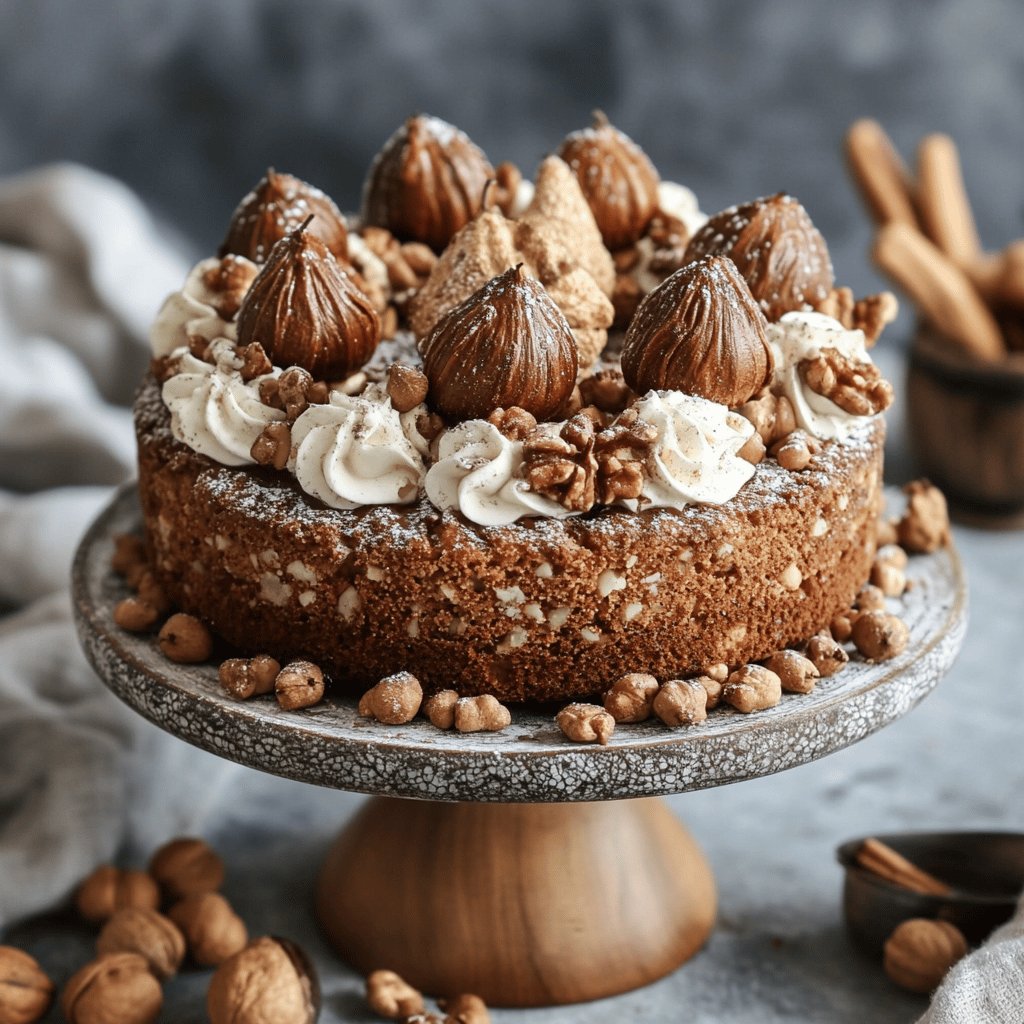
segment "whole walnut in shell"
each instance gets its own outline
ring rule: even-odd
[[[277,172],[272,167],[244,198],[234,212],[225,238],[218,252],[218,256],[241,255],[259,264],[266,260],[275,244],[313,215],[308,231],[320,239],[339,260],[348,260],[348,236],[343,216],[333,201],[317,188],[291,175]]]
[[[238,953],[223,962],[214,973],[207,995],[207,1010],[211,1024],[313,1024],[320,1011],[320,988],[315,970],[303,951],[290,941],[274,937],[262,937],[254,940]]]
[[[781,193],[725,210],[711,217],[690,239],[685,256],[686,263],[709,255],[729,256],[747,283],[753,296],[770,320],[778,320],[784,313],[816,305],[824,301],[831,291],[834,283],[832,266],[826,243],[802,205],[793,197]]]
[[[223,883],[225,874],[223,862],[217,853],[200,838],[181,837],[164,844],[152,856],[149,866],[150,873],[168,895],[174,898],[182,898],[196,893],[216,891]]]
[[[438,252],[482,208],[485,184],[496,175],[485,155],[462,131],[436,117],[418,115],[408,119],[387,141],[370,168],[363,199],[363,220],[367,224],[386,228],[399,238],[423,242]]]
[[[712,256],[703,258],[676,271],[643,300],[628,329],[622,351],[621,366],[626,383],[637,393],[664,389],[681,391],[732,407],[740,406],[770,382],[774,362],[766,335],[766,321],[732,262],[726,257]]]
[[[372,302],[325,244],[311,232],[308,222],[278,242],[248,292],[238,314],[238,345],[260,343],[267,356],[277,365],[302,367],[318,379],[344,377],[360,368],[370,357],[381,338],[381,320]]]
[[[176,924],[155,910],[127,907],[116,912],[103,927],[97,939],[97,951],[99,955],[128,952],[139,954],[145,958],[153,974],[160,980],[165,980],[176,973],[180,967],[185,955],[185,939]]]
[[[886,973],[893,982],[910,991],[925,994],[935,989],[951,967],[967,954],[968,946],[965,938],[956,926],[949,922],[922,918],[914,918],[902,922],[891,934],[884,947],[884,965]]]
[[[146,959],[135,953],[117,953],[103,956],[81,968],[66,984],[61,997],[61,1007],[68,1024],[151,1024],[159,1015],[163,1001],[163,993],[159,982],[150,971]]]
[[[541,421],[550,418],[562,407],[574,389],[578,366],[577,347],[564,316],[540,284],[518,265],[495,278],[442,317],[421,345],[425,371],[430,383],[430,403],[443,414],[464,419],[484,418],[497,408],[521,407]]]
[[[80,913],[88,922],[99,923],[108,919],[121,907],[138,907],[155,910],[159,908],[160,900],[159,886],[147,872],[132,870],[123,870],[111,865],[100,865],[80,885],[75,898],[76,906]]]
[[[568,134],[557,153],[574,171],[594,215],[606,246],[612,250],[634,243],[643,235],[657,208],[659,176],[646,154],[626,135],[612,126],[603,112],[595,111],[593,127]]]
[[[178,902],[168,911],[168,917],[179,927],[185,938],[191,959],[197,964],[203,966],[216,966],[245,947],[248,941],[248,934],[245,924],[232,908],[226,899],[218,893],[208,892],[193,895]]]
[[[14,947],[0,945],[0,1024],[31,1024],[43,1017],[52,1002],[55,986],[32,956]]]

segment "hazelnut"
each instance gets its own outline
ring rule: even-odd
[[[887,660],[897,656],[906,648],[909,638],[909,632],[906,625],[899,617],[880,611],[868,611],[858,616],[852,628],[852,639],[859,652],[869,661],[876,662]]]
[[[848,611],[834,616],[829,625],[829,630],[834,640],[840,643],[845,643],[850,640],[852,633],[852,624],[856,619],[860,612],[853,610]]]
[[[613,250],[632,244],[643,235],[657,209],[659,176],[646,154],[626,135],[612,126],[603,112],[595,111],[592,127],[572,133],[561,144],[558,154],[572,169],[593,213],[606,246]]]
[[[407,413],[425,401],[429,388],[429,383],[425,374],[417,368],[395,363],[388,369],[386,389],[393,407],[398,413]]]
[[[819,634],[811,638],[807,643],[805,652],[806,656],[818,670],[820,677],[825,678],[832,676],[846,665],[849,660],[849,655],[837,641],[831,637]]]
[[[640,395],[652,389],[678,390],[733,407],[744,404],[770,382],[774,358],[766,338],[767,321],[729,258],[712,255],[682,267],[646,296],[628,328],[622,349],[621,366],[627,384]]]
[[[423,242],[436,251],[443,250],[454,234],[481,210],[486,182],[495,177],[495,172],[485,155],[462,131],[436,117],[419,115],[410,118],[388,140],[372,164],[364,190],[363,219],[365,224],[385,227],[399,238]]]
[[[728,665],[724,663],[713,663],[702,667],[701,675],[719,683],[724,684],[727,680],[730,674]]]
[[[782,468],[792,472],[800,472],[808,467],[814,454],[820,451],[820,446],[814,438],[801,430],[794,430],[771,446],[770,453],[777,461]]]
[[[787,692],[808,693],[813,690],[820,675],[818,668],[811,660],[788,648],[775,653],[764,663],[764,667],[778,676],[783,690]]]
[[[174,905],[168,913],[169,918],[180,928],[184,936],[191,959],[200,966],[216,966],[245,947],[248,941],[248,934],[245,924],[222,895],[214,892],[206,892],[187,897]]]
[[[334,202],[317,188],[293,176],[269,169],[265,175],[243,199],[232,215],[227,234],[218,253],[222,258],[231,254],[241,255],[257,263],[267,260],[275,244],[313,215],[310,229],[338,259],[348,260],[347,232],[344,219]]]
[[[707,718],[708,692],[698,680],[669,680],[661,686],[653,702],[654,713],[666,725],[672,727],[697,724]]]
[[[630,673],[619,678],[604,695],[603,704],[605,709],[617,723],[634,723],[643,721],[650,717],[654,700],[657,693],[659,684],[654,676],[643,673]]]
[[[388,725],[401,725],[410,722],[419,711],[423,698],[422,688],[417,678],[410,673],[402,671],[394,674],[383,679],[363,694],[359,701],[358,712],[360,716],[371,718]]]
[[[422,707],[424,713],[432,724],[437,728],[444,730],[450,729],[454,726],[455,716],[455,707],[459,698],[457,692],[453,690],[442,690],[426,699]]]
[[[111,865],[99,866],[82,882],[77,891],[75,901],[78,911],[88,922],[99,923],[106,921],[119,909],[127,907],[155,910],[159,908],[160,896],[158,885],[148,873],[134,870],[122,870]]]
[[[466,419],[487,417],[494,409],[519,406],[541,421],[557,413],[575,388],[578,360],[576,342],[563,314],[538,281],[528,275],[520,264],[490,281],[440,318],[421,346],[433,407],[446,415]]]
[[[223,883],[225,874],[223,862],[217,853],[200,838],[183,837],[172,840],[159,848],[152,856],[149,866],[150,874],[170,897],[177,899],[200,893],[217,891]]]
[[[147,569],[138,579],[135,585],[138,597],[150,605],[160,614],[165,614],[171,609],[171,604],[164,591],[153,572]]]
[[[905,486],[904,491],[908,499],[907,509],[896,528],[898,543],[909,552],[930,553],[950,543],[950,527],[946,499],[939,489],[926,480],[917,480]]]
[[[277,676],[275,682],[275,692],[279,706],[286,710],[296,710],[316,705],[324,696],[325,682],[322,670],[311,661],[297,660],[286,665]]]
[[[115,953],[100,957],[85,966],[72,976],[66,984],[61,997],[61,1007],[68,1024],[150,1024],[155,1021],[162,1007],[163,995],[160,984],[151,972],[145,958],[135,953]]]
[[[256,438],[250,449],[250,456],[258,465],[270,466],[279,471],[286,468],[291,452],[291,429],[287,422],[276,421],[267,424]]]
[[[890,563],[876,560],[872,567],[870,577],[871,583],[879,588],[886,597],[897,597],[903,594],[907,587],[907,581],[905,571]]]
[[[120,953],[137,953],[145,958],[153,974],[160,980],[165,980],[177,972],[185,955],[185,940],[180,930],[171,920],[154,910],[128,907],[119,910],[108,920],[101,930],[97,940],[97,954],[102,955]]]
[[[169,617],[158,633],[159,647],[166,658],[177,663],[189,664],[206,661],[211,656],[213,643],[211,634],[205,625],[198,619],[186,613],[177,613]]]
[[[730,675],[722,691],[722,699],[740,712],[748,713],[773,707],[781,701],[782,689],[780,677],[774,672],[760,665],[750,664],[741,667]]]
[[[511,723],[511,714],[508,708],[503,705],[492,695],[487,694],[462,698],[457,701],[454,708],[454,725],[457,732],[468,733],[487,731],[501,731]]]
[[[473,994],[462,994],[447,999],[443,998],[438,999],[438,1006],[446,1015],[446,1020],[459,1024],[490,1024],[490,1017],[486,1004],[482,998]]]
[[[748,285],[753,297],[770,320],[776,321],[786,312],[816,305],[826,299],[833,287],[833,270],[825,241],[798,200],[782,193],[725,210],[711,217],[695,234],[689,242],[684,259],[688,262],[709,255],[729,256]]]
[[[721,666],[725,668],[724,678],[720,680],[717,676],[707,675],[698,676],[694,681],[700,684],[706,692],[706,710],[710,711],[716,707],[720,702],[724,684],[729,674],[727,666]],[[718,666],[710,666],[714,669]]]
[[[392,1019],[404,1018],[424,1013],[425,1008],[422,994],[406,982],[395,972],[388,970],[376,970],[366,978],[366,995],[370,1008],[381,1017]]]
[[[52,1001],[55,990],[55,986],[32,956],[14,947],[0,945],[0,1024],[33,1024],[45,1015]]]
[[[580,703],[571,703],[559,711],[555,718],[556,723],[565,736],[574,742],[588,743],[599,742],[602,746],[607,744],[615,728],[615,719],[599,705]]]
[[[863,586],[858,593],[855,602],[855,608],[858,613],[868,611],[885,611],[885,595],[879,586],[869,583]]]
[[[227,660],[221,663],[218,672],[219,681],[226,692],[237,699],[242,700],[272,692],[281,667],[277,660],[267,655],[258,655],[252,659],[236,658]]]
[[[884,945],[884,968],[889,978],[901,987],[913,992],[927,994],[937,987],[949,969],[968,953],[967,941],[957,927],[949,922],[920,918],[905,920],[894,931]]]
[[[320,988],[316,973],[306,954],[293,942],[275,937],[262,937],[254,940],[237,953],[222,962],[212,977],[207,996],[207,1010],[211,1024],[313,1024],[320,1011]]]
[[[113,620],[117,626],[131,632],[145,632],[152,628],[156,623],[159,617],[158,610],[146,601],[135,595],[124,599],[115,606],[113,613]]]
[[[370,357],[381,339],[381,323],[376,309],[350,273],[304,224],[275,244],[260,273],[249,290],[238,315],[238,344],[243,345],[259,342],[274,364],[301,367],[317,378],[341,378],[361,367]]]

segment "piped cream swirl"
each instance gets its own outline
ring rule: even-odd
[[[528,489],[523,473],[523,444],[505,437],[492,423],[478,419],[463,422],[442,434],[439,440],[437,460],[427,473],[425,483],[427,498],[440,509],[458,509],[468,520],[484,526],[507,525],[523,517],[534,516],[565,518],[571,515],[562,505]],[[562,424],[550,424],[556,434]]]
[[[177,372],[164,383],[162,391],[163,400],[171,412],[171,429],[174,437],[197,452],[227,466],[237,466],[254,463],[250,453],[253,444],[266,425],[286,418],[283,412],[262,404],[259,393],[260,380],[279,375],[279,371],[245,382],[239,371],[241,363],[228,340],[220,340],[211,345],[212,363],[199,360],[184,346],[171,354],[177,361]]]
[[[818,357],[823,349],[835,349],[843,356],[864,363],[871,363],[863,331],[846,329],[839,321],[820,313],[796,311],[787,313],[776,323],[769,324],[768,337],[775,359],[775,373],[772,390],[786,395],[792,404],[799,427],[821,440],[844,439],[864,417],[853,415],[808,387],[800,375],[799,365],[801,361]]]
[[[424,474],[424,463],[421,451],[426,451],[426,443],[415,428],[415,411],[399,416],[382,386],[372,385],[360,395],[350,396],[334,391],[327,404],[310,406],[296,420],[292,428],[292,455],[289,466],[303,489],[333,508],[350,509],[366,505],[411,503],[418,497]]]
[[[624,503],[633,508],[662,507],[680,509],[690,504],[721,504],[733,498],[754,473],[755,467],[737,454],[754,432],[753,424],[723,405],[676,391],[650,391],[632,406],[641,419],[656,427],[657,437],[646,461],[641,499]]]
[[[210,258],[201,261],[193,267],[180,290],[169,295],[160,309],[150,331],[151,350],[155,357],[167,356],[182,346],[188,345],[190,338],[201,338],[209,343],[221,337],[234,341],[237,336],[236,324],[220,316],[216,306],[218,294],[204,283],[205,274],[220,267],[220,259]]]

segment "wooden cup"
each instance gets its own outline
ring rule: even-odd
[[[955,516],[960,520],[994,528],[1024,528],[1024,354],[1014,353],[999,363],[976,360],[925,322],[919,326],[911,351],[907,384],[910,437],[921,471],[945,492]]]

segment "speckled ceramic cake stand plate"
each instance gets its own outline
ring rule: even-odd
[[[656,722],[620,727],[606,748],[565,742],[548,713],[514,710],[512,726],[501,733],[465,735],[439,731],[424,720],[393,728],[358,718],[353,699],[330,699],[304,712],[283,712],[271,698],[235,702],[218,685],[216,666],[175,666],[160,655],[153,636],[126,634],[113,624],[111,611],[127,590],[109,566],[115,535],[141,528],[135,489],[122,490],[84,537],[73,567],[73,603],[80,639],[93,666],[112,692],[156,725],[204,749],[257,769],[314,784],[375,795],[341,834],[321,871],[316,908],[328,934],[345,959],[361,970],[390,965],[429,992],[475,991],[496,1005],[535,1005],[578,1001],[621,992],[662,976],[700,949],[714,923],[714,880],[697,846],[660,801],[638,799],[737,782],[803,764],[862,739],[907,712],[931,690],[953,663],[966,629],[966,588],[955,550],[912,558],[908,574],[913,586],[898,603],[912,640],[900,657],[876,666],[857,660],[807,695],[788,695],[773,709],[748,716],[717,708],[701,726],[671,731]]]

